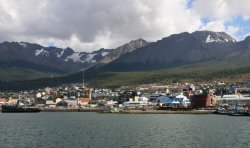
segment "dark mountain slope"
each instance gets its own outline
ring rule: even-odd
[[[237,42],[231,37],[225,33],[221,33],[206,31],[199,31],[191,34],[189,33],[184,33],[172,35],[156,42],[150,44],[146,46],[124,55],[110,63],[101,67],[94,69],[99,72],[106,71],[141,71],[154,70],[173,67],[188,64],[192,64],[198,62],[209,60],[214,60],[222,58],[225,55],[233,51]]]
[[[43,77],[54,76],[60,75],[79,70],[79,69],[91,67],[98,62],[107,54],[113,50],[106,49],[102,49],[95,51],[91,53],[85,52],[76,52],[72,49],[68,47],[64,49],[55,47],[44,47],[37,44],[33,44],[25,42],[4,42],[0,44],[0,70],[2,71],[0,74],[0,80],[6,81],[11,80],[27,80],[23,78],[31,79]],[[21,77],[17,74],[25,71],[27,72],[25,77]],[[2,75],[8,71],[9,75]]]

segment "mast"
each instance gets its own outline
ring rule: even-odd
[[[83,88],[85,88],[85,84],[84,77],[84,67],[83,69],[83,73],[82,78],[83,76],[82,84],[83,82]]]

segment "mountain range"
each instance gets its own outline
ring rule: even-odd
[[[145,47],[139,48],[133,52],[131,52],[115,60],[110,63],[96,69],[99,71],[115,71],[119,72],[124,71],[142,71],[162,69],[201,62],[212,60],[217,60],[250,56],[250,54],[245,54],[250,49],[247,45],[250,43],[247,38],[240,42],[238,42],[230,36],[223,32],[197,31],[193,33],[188,33],[186,32],[172,35],[156,42],[154,42]]]
[[[101,65],[97,64],[90,68],[86,72],[90,85],[101,86],[99,85],[110,86],[128,85],[133,84],[161,82],[172,80],[180,80],[182,79],[196,81],[223,79],[226,77],[232,80],[240,74],[250,73],[249,67],[250,57],[250,37],[247,37],[243,40],[238,42],[229,35],[224,32],[198,31],[191,33],[186,32],[178,34],[174,34],[135,50],[123,55],[109,63]]]
[[[19,67],[46,72],[48,77],[49,73],[61,75],[62,74],[73,73],[68,75],[64,77],[60,77],[60,80],[67,79],[67,82],[74,81],[81,81],[82,75],[80,72],[72,73],[85,67],[86,71],[86,77],[91,84],[100,84],[99,82],[107,83],[111,81],[102,81],[105,80],[114,80],[131,81],[133,74],[134,81],[139,81],[147,82],[147,78],[143,76],[148,74],[148,77],[152,77],[155,72],[160,75],[166,73],[183,73],[192,70],[192,74],[200,70],[218,71],[223,70],[232,69],[249,66],[250,58],[250,36],[239,42],[224,32],[201,31],[197,31],[192,33],[185,32],[171,35],[155,42],[148,42],[140,38],[141,39],[134,40],[115,49],[101,49],[90,53],[86,52],[74,52],[74,50],[70,48],[63,49],[54,47],[44,47],[37,44],[10,42],[4,42],[0,44],[0,48],[1,68]],[[132,75],[129,77],[126,75]]]
[[[100,62],[104,62],[111,61],[122,55],[132,51],[139,47],[146,46],[147,42],[141,39],[137,39],[121,46],[116,49],[105,49],[103,48],[96,51],[90,52],[76,52],[72,49],[68,47],[69,48],[45,47],[41,46],[41,45],[24,42],[4,42],[0,44],[0,75],[2,81],[17,80],[25,80],[46,77],[63,75],[69,73],[82,69],[86,69]]]

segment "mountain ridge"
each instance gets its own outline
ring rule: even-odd
[[[44,73],[49,72],[47,73],[58,75],[64,74],[76,71],[82,69],[86,69],[98,63],[107,55],[112,52],[116,50],[121,52],[116,58],[132,50],[134,50],[143,45],[138,45],[139,40],[134,40],[115,49],[106,49],[102,48],[98,50],[91,52],[76,52],[70,47],[65,48],[49,47],[45,47],[35,43],[19,42],[7,42],[7,41],[0,43],[0,68],[3,67],[7,68],[8,67],[16,68],[22,71],[30,71],[28,70]],[[15,74],[10,74],[10,80],[17,79]],[[146,42],[145,40],[142,41]],[[112,59],[109,60],[112,61]]]
[[[250,57],[250,35],[241,41],[237,41],[227,34],[223,32],[201,31],[197,31],[192,33],[185,32],[183,33],[171,35],[155,42],[151,42],[142,47],[129,50],[118,57],[109,62],[98,62],[91,67],[85,70],[86,82],[94,86],[116,86],[143,83],[151,83],[155,82],[173,80],[173,81],[190,78],[195,81],[202,80],[213,80],[213,78],[233,77],[239,74],[246,74],[250,73],[249,67]],[[44,79],[28,81],[27,85],[36,82],[43,83],[43,85],[57,85],[63,83],[78,82],[82,82],[82,72],[76,72],[66,76]],[[113,52],[109,52],[106,56]],[[239,69],[240,73],[236,73]],[[22,81],[18,84],[21,85]],[[159,80],[157,79],[159,75]]]
[[[128,53],[132,52],[136,49],[146,46],[151,43],[149,42],[148,42],[141,38],[138,38],[138,39],[130,41],[130,42],[123,45],[117,48],[108,54],[101,60],[100,59],[99,63],[104,64],[110,63],[111,62],[115,60],[121,56]]]
[[[221,57],[234,50],[237,43],[236,40],[231,37],[225,33],[220,32],[202,31],[198,31],[191,33],[186,32],[178,34],[174,34],[152,43],[144,47],[140,48],[121,57],[99,68],[98,72],[105,71],[128,71],[145,70],[165,68],[186,64],[207,60],[215,60]],[[207,42],[208,37],[211,41]]]

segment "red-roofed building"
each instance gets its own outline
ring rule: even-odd
[[[17,104],[17,101],[18,99],[9,98],[7,102],[9,104]]]
[[[6,103],[8,100],[4,98],[0,98],[0,106]]]
[[[79,98],[78,101],[79,105],[82,106],[88,106],[89,103],[91,99],[89,98]]]

